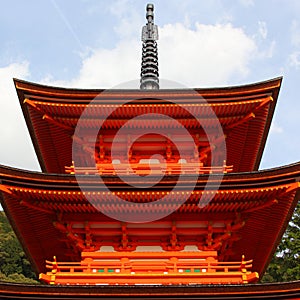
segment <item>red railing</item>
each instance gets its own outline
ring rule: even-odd
[[[106,284],[160,284],[164,284],[212,283],[247,283],[258,279],[258,274],[250,272],[252,265],[252,260],[245,261],[243,256],[241,261],[237,262],[219,262],[214,258],[215,251],[205,251],[201,252],[115,252],[107,253],[96,252],[92,253],[86,252],[83,253],[83,260],[80,262],[68,262],[46,261],[46,267],[51,271],[40,275],[40,279],[46,282],[54,284],[95,284],[99,283]]]
[[[203,166],[202,164],[192,163],[186,163],[182,164],[178,163],[169,163],[165,165],[159,164],[151,164],[151,170],[148,164],[135,163],[131,164],[125,164],[125,163],[113,165],[114,164],[98,164],[94,167],[75,167],[74,164],[65,167],[66,173],[75,174],[93,174],[108,175],[125,174],[129,174],[133,172],[139,175],[150,175],[148,174],[157,175],[166,174],[170,175],[189,174],[202,174],[221,173],[225,173],[232,172],[233,168],[233,165],[228,166],[225,161],[224,164],[220,166]]]

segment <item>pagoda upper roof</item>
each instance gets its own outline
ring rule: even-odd
[[[15,231],[34,265],[39,272],[45,272],[44,259],[51,259],[55,254],[60,261],[80,260],[80,251],[76,252],[74,246],[80,243],[80,235],[84,236],[86,226],[94,236],[109,236],[118,240],[122,235],[122,223],[116,220],[111,219],[97,210],[97,204],[92,205],[86,198],[86,193],[90,193],[95,199],[95,204],[100,199],[112,210],[118,212],[118,208],[111,199],[111,194],[118,193],[124,196],[127,201],[137,201],[150,202],[157,199],[161,194],[169,191],[177,177],[172,175],[164,177],[160,184],[152,188],[150,192],[139,196],[135,191],[115,176],[103,176],[104,180],[110,191],[106,191],[98,183],[98,177],[90,175],[81,175],[81,184],[86,188],[84,193],[79,187],[75,175],[57,174],[48,174],[21,170],[2,166],[0,170],[0,177],[1,203]],[[280,241],[300,196],[299,191],[300,163],[292,165],[261,171],[225,174],[222,182],[213,200],[203,208],[199,207],[197,202],[201,194],[211,192],[204,189],[209,175],[200,175],[193,193],[190,197],[182,206],[169,216],[142,226],[142,233],[152,239],[151,234],[156,234],[163,238],[165,234],[172,231],[172,220],[178,222],[178,234],[183,234],[182,238],[189,238],[200,230],[205,237],[205,230],[215,230],[219,232],[225,229],[224,234],[219,234],[214,243],[221,242],[225,247],[219,249],[220,257],[229,261],[240,261],[242,254],[253,261],[253,271],[263,273]],[[190,188],[189,176],[186,176],[182,184],[182,194]],[[137,231],[139,225],[132,226],[128,225],[129,235]],[[181,197],[181,193],[174,193],[172,200],[176,202],[177,198]],[[219,175],[210,175],[213,183],[214,177]]]
[[[107,123],[107,130],[120,128],[126,120],[138,115],[148,113],[166,113],[176,119],[181,119],[183,125],[188,128],[198,130],[196,125],[179,111],[169,101],[175,100],[179,103],[190,106],[194,115],[201,119],[207,127],[215,127],[215,121],[209,118],[207,114],[208,107],[212,108],[220,123],[226,136],[227,154],[227,165],[233,165],[233,172],[244,172],[258,170],[274,111],[281,83],[282,78],[276,78],[271,80],[252,84],[232,87],[216,88],[142,90],[127,89],[121,90],[78,89],[47,86],[15,79],[15,84],[20,102],[42,171],[52,173],[65,173],[65,167],[72,164],[72,140],[77,122],[83,111],[93,99],[94,111],[86,122],[86,126],[96,126],[95,117],[109,106],[117,106],[125,100],[134,99],[126,109],[122,110],[122,115],[114,114]],[[150,127],[155,125],[149,122],[140,126]],[[164,126],[158,122],[155,126]]]

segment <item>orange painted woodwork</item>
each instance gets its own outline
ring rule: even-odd
[[[16,89],[28,128],[43,172],[31,172],[0,166],[0,179],[1,203],[12,225],[41,280],[51,284],[174,284],[241,283],[256,282],[264,272],[282,236],[299,197],[300,163],[258,172],[259,165],[271,122],[281,83],[281,77],[273,80],[238,87],[186,90],[115,90],[111,91],[67,89],[45,86],[19,80],[15,80]],[[137,115],[149,113],[166,114],[179,121],[190,133],[196,145],[186,162],[180,162],[179,152],[169,139],[155,134],[149,134],[136,141],[129,147],[131,137],[123,135],[117,142],[119,171],[128,177],[127,185],[115,174],[114,163],[110,158],[113,138],[126,121]],[[164,212],[176,206],[177,202],[188,195],[188,199],[169,215],[159,220],[146,223],[131,223],[118,221],[101,213],[97,206],[99,202],[111,212],[127,214],[126,205],[122,213],[113,200],[114,194],[132,203],[149,203],[146,213]],[[129,185],[136,183],[134,177],[128,176],[130,167],[140,176],[149,175],[150,169],[147,160],[155,153],[161,154],[166,164],[151,165],[152,174],[166,174],[159,183],[144,191],[135,190]],[[119,103],[121,99],[137,99],[117,110],[104,123],[97,137],[96,146],[89,142],[89,129],[97,126],[97,115]],[[74,164],[72,160],[72,142],[78,149],[87,152],[96,162],[96,169]],[[226,161],[222,157],[221,139],[216,136],[210,144],[205,131],[213,133],[217,126],[216,120],[207,113],[210,108],[214,111],[223,129],[227,151]],[[83,110],[97,96],[91,114],[82,123],[88,134],[83,140],[74,135],[76,125]],[[205,189],[209,175],[213,181],[220,175],[224,177],[212,200],[205,206],[198,206],[200,198],[215,192],[213,188]],[[151,119],[133,122],[134,129],[155,128],[168,128],[165,120]],[[200,118],[201,126],[183,110],[169,102],[175,100],[193,109],[193,114]],[[183,177],[181,191],[171,191],[180,173],[197,176],[195,187],[189,176]],[[170,194],[170,201],[158,208],[150,203]],[[101,175],[108,190],[98,185],[96,173]],[[212,165],[212,148],[216,149],[216,165]],[[180,136],[181,146],[186,146],[187,141]],[[75,175],[81,176],[81,191]],[[94,206],[87,200],[86,196],[93,200]],[[146,179],[151,183],[151,176]]]
[[[245,261],[243,256],[240,262],[221,263],[217,261],[217,251],[188,252],[178,252],[171,251],[167,252],[124,252],[120,253],[112,252],[82,252],[82,261],[79,263],[57,263],[55,257],[53,261],[47,261],[47,268],[51,270],[45,274],[40,274],[40,279],[45,282],[51,284],[104,284],[149,284],[217,284],[221,283],[230,284],[238,284],[256,281],[259,277],[257,273],[249,271],[252,266],[252,260]]]

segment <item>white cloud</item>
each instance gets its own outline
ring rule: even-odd
[[[288,61],[288,66],[296,69],[300,69],[300,25],[298,21],[297,20],[293,20],[290,29],[290,40],[292,47],[293,45],[293,50],[288,57],[287,63]]]
[[[266,22],[262,21],[260,21],[258,22],[259,28],[259,33],[262,38],[265,39],[267,38],[268,31]]]
[[[1,164],[13,166],[28,169],[38,169],[34,153],[19,103],[15,88],[13,82],[13,77],[16,77],[24,79],[29,76],[29,65],[26,61],[21,63],[13,63],[4,67],[0,68],[0,108],[1,106],[0,115],[0,128],[1,146],[0,150]]]
[[[183,25],[178,23],[174,25],[165,25],[160,31],[161,38],[159,46],[160,72],[163,78],[170,79],[181,82],[189,86],[211,86],[227,84],[233,78],[237,78],[241,79],[247,75],[248,71],[248,65],[256,51],[256,46],[253,40],[249,37],[239,28],[235,28],[229,24],[205,25],[197,23],[194,30],[187,28]]]
[[[283,128],[279,126],[279,125],[274,122],[273,121],[270,128],[270,132],[273,134],[279,134],[283,133]]]
[[[297,20],[293,20],[291,27],[291,44],[296,47],[300,47],[300,26],[298,21]]]
[[[274,40],[270,42],[266,47],[266,48],[261,49],[259,52],[257,57],[261,59],[272,58],[276,47],[276,41]]]
[[[300,68],[300,51],[296,51],[292,53],[289,56],[288,61],[290,66],[296,68],[296,69]]]
[[[131,38],[131,37],[135,38],[139,36],[141,28],[141,24],[145,23],[146,21],[145,17],[139,12],[133,4],[127,0],[119,0],[111,3],[109,7],[109,10],[112,15],[116,17],[117,24],[114,28],[114,30],[118,35],[118,37],[122,39],[127,38]]]
[[[83,60],[81,70],[78,78],[74,79],[71,83],[71,86],[78,87],[108,88],[129,80],[137,79],[140,71],[141,56],[139,55],[141,52],[141,43],[135,40],[123,40],[113,50],[101,49],[95,50],[91,56]]]
[[[239,3],[246,7],[253,6],[255,5],[254,0],[239,0]]]
[[[268,37],[268,27],[266,22],[264,21],[258,21],[258,27],[257,32],[253,35],[253,39],[257,42],[256,43],[258,49],[256,55],[256,59],[265,60],[263,59],[268,59],[272,58],[277,45],[276,40],[270,40]]]
[[[235,80],[239,82],[248,74],[250,61],[254,59],[257,49],[253,38],[247,36],[242,29],[234,27],[230,24],[205,25],[196,23],[194,30],[180,23],[175,24],[168,24],[159,29],[160,38],[158,42],[160,78],[170,80],[176,81],[190,87],[225,85]],[[82,67],[78,77],[69,82],[54,82],[49,78],[45,78],[44,83],[79,87],[108,88],[127,81],[139,79],[141,59],[141,51],[142,45],[140,41],[136,39],[124,39],[118,43],[114,49],[109,50],[104,48],[95,50],[87,57],[82,60]]]

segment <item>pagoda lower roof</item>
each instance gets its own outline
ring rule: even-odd
[[[117,109],[105,123],[104,132],[112,136],[128,120],[136,116],[152,113],[159,113],[168,115],[177,120],[195,135],[199,133],[199,125],[190,115],[185,113],[179,108],[172,101],[184,107],[189,107],[190,112],[201,121],[201,125],[208,132],[214,131],[219,121],[226,137],[227,155],[227,165],[233,165],[234,172],[244,172],[258,170],[276,104],[281,83],[281,77],[271,80],[242,86],[219,88],[208,88],[160,90],[101,90],[61,88],[36,84],[15,79],[15,84],[22,109],[42,171],[52,173],[65,173],[65,166],[72,165],[72,147],[73,137],[76,125],[84,109],[93,101],[93,108],[84,123],[87,128],[94,128],[97,124],[97,117],[106,113],[112,108],[116,108],[124,101],[131,101],[128,105],[123,106],[122,111]],[[166,126],[162,120],[136,120],[134,126],[142,129]],[[210,115],[211,108],[216,115],[218,121]],[[112,145],[108,143],[105,147],[109,150]],[[142,150],[147,152],[147,147],[145,143]],[[125,146],[120,144],[120,148]]]
[[[170,191],[178,177],[172,175],[164,177],[160,183],[143,194],[138,195],[137,191],[125,184],[115,176],[103,176],[104,181],[110,192],[105,191],[98,183],[98,176],[80,176],[81,186],[85,187],[86,192],[80,190],[75,175],[49,174],[20,170],[2,166],[0,170],[0,177],[1,203],[14,229],[30,259],[38,272],[45,272],[45,259],[51,259],[55,254],[60,261],[80,260],[80,252],[76,253],[67,240],[66,234],[70,235],[64,224],[72,223],[78,232],[87,224],[98,226],[95,230],[111,230],[115,236],[115,231],[122,227],[122,223],[106,216],[97,210],[97,205],[93,206],[86,198],[85,192],[95,197],[95,204],[100,199],[113,211],[118,212],[118,208],[110,198],[115,193],[120,193],[127,201],[138,202],[149,202]],[[210,193],[210,190],[204,190],[208,175],[199,175],[197,184],[190,198],[172,214],[160,220],[142,226],[140,232],[154,232],[163,235],[170,224],[175,221],[185,236],[196,235],[197,230],[196,221],[206,225],[205,230],[210,225],[220,228],[228,221],[234,220],[236,229],[234,234],[229,233],[226,242],[230,249],[225,249],[223,253],[219,253],[228,261],[239,261],[244,254],[249,259],[253,259],[253,271],[262,274],[267,266],[284,232],[299,198],[300,163],[262,171],[225,174],[218,190],[212,201],[201,209],[197,202],[201,194]],[[172,201],[176,202],[192,186],[187,175],[181,184],[181,192],[172,194],[172,200],[166,206],[172,205]],[[136,231],[139,225],[128,226],[129,230]],[[213,183],[218,175],[211,175],[210,179]],[[165,210],[164,205],[159,210]],[[119,237],[123,234],[121,229]],[[190,228],[190,234],[186,228]]]

